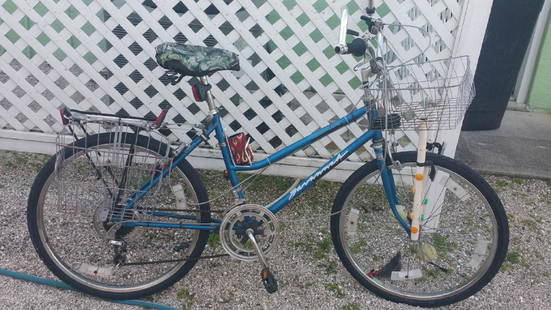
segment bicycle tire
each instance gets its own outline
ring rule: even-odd
[[[50,158],[35,178],[29,195],[27,213],[27,223],[33,245],[39,256],[48,268],[58,277],[71,286],[83,292],[107,299],[130,299],[143,297],[164,290],[186,275],[195,264],[205,247],[209,232],[204,230],[196,230],[190,231],[188,248],[185,248],[188,236],[181,229],[164,230],[142,227],[126,230],[122,235],[131,234],[133,243],[128,245],[130,253],[138,258],[140,251],[159,262],[158,257],[175,257],[174,253],[169,254],[167,249],[160,249],[160,243],[165,242],[169,245],[181,244],[184,250],[173,250],[181,259],[172,266],[162,267],[147,265],[139,266],[132,270],[126,265],[112,267],[118,274],[110,276],[102,271],[108,272],[110,268],[99,265],[103,245],[105,240],[92,234],[85,235],[84,231],[91,232],[90,224],[95,218],[85,220],[81,229],[66,231],[69,236],[67,242],[78,242],[79,246],[64,248],[64,243],[56,241],[57,237],[64,238],[64,234],[54,234],[55,229],[64,232],[62,223],[66,226],[70,225],[71,214],[63,218],[56,216],[57,212],[61,213],[50,200],[55,194],[56,173],[71,169],[70,163],[75,162],[74,168],[78,173],[83,166],[78,166],[78,161],[89,150],[102,151],[102,147],[111,148],[117,135],[109,133],[102,133],[81,139],[57,152],[63,159],[63,167],[56,167],[56,154]],[[178,178],[175,182],[182,182],[190,193],[189,200],[194,199],[199,207],[196,222],[210,223],[210,212],[207,193],[198,173],[187,161],[183,160],[171,172],[170,177]],[[137,151],[164,156],[170,149],[167,145],[149,137],[130,133],[122,133],[119,138],[120,145],[129,145],[134,143]],[[84,257],[89,258],[91,267],[96,260],[96,272],[105,274],[96,276],[82,270],[86,263],[76,261]],[[127,284],[112,283],[117,278],[124,279],[122,269],[126,277],[136,277],[136,282]],[[79,200],[86,201],[86,195],[93,197],[93,189],[84,194],[81,189]],[[165,268],[166,272],[157,277],[147,278],[149,274]],[[91,179],[85,175],[73,181]],[[51,208],[54,216],[50,218],[46,214]],[[75,209],[82,207],[83,203],[75,204]],[[74,251],[75,261],[68,261],[72,257]],[[59,227],[54,226],[56,222],[60,222]],[[83,240],[79,237],[85,237],[90,239]],[[163,182],[169,182],[166,177]],[[172,202],[171,197],[166,200]]]
[[[433,307],[446,305],[460,301],[474,294],[484,287],[498,272],[507,252],[509,233],[507,218],[499,197],[484,179],[466,165],[453,159],[427,152],[427,162],[431,162],[436,173],[435,180],[448,179],[440,184],[442,189],[433,204],[431,219],[438,218],[438,225],[434,220],[426,219],[429,228],[420,227],[420,241],[414,244],[392,214],[378,178],[379,170],[376,160],[367,163],[353,173],[343,184],[337,195],[332,208],[331,227],[332,239],[337,253],[344,266],[355,279],[376,295],[395,302],[424,307]],[[416,152],[402,152],[391,155],[395,162],[387,159],[387,165],[399,173],[394,172],[397,194],[403,200],[412,201],[412,182],[404,179],[404,175],[413,179],[416,165]],[[471,208],[474,204],[458,206],[456,201],[472,202],[477,197],[484,204],[468,210],[471,214],[467,214],[464,208]],[[468,239],[475,235],[466,231],[470,224],[480,235],[474,240]],[[451,215],[458,214],[450,219],[440,216],[449,211]],[[425,197],[433,198],[430,186],[425,193]],[[481,224],[473,223],[482,215],[486,216]],[[464,267],[453,269],[460,263],[469,261]],[[450,224],[451,231],[446,233],[446,224]],[[436,289],[435,285],[442,285],[446,289]],[[433,186],[433,193],[438,191],[438,186]],[[398,251],[389,248],[397,244]],[[472,270],[472,279],[466,280],[465,276],[470,276]],[[432,178],[427,177],[425,182],[431,182]],[[463,235],[468,240],[458,240]],[[489,223],[493,223],[489,229],[485,228]],[[461,189],[465,191],[460,200]],[[378,198],[385,201],[380,204]]]

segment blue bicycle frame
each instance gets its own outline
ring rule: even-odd
[[[188,146],[175,156],[171,165],[163,170],[162,174],[142,185],[137,194],[125,205],[125,209],[131,209],[149,190],[160,182],[175,167],[183,160],[208,137],[214,132],[220,147],[229,179],[238,198],[243,199],[245,198],[238,179],[237,172],[259,170],[280,160],[313,143],[323,137],[357,120],[368,112],[367,107],[361,107],[342,118],[322,128],[260,161],[254,162],[247,166],[238,166],[233,163],[230,150],[226,143],[226,138],[220,117],[217,113],[212,113],[212,118],[208,127],[203,130],[202,135],[197,135]],[[398,213],[396,206],[399,202],[396,195],[393,177],[391,171],[387,166],[384,154],[384,142],[381,130],[368,130],[345,148],[339,152],[308,177],[300,182],[297,186],[269,205],[268,209],[275,214],[336,166],[365,144],[371,140],[375,142],[373,146],[381,174],[381,178],[391,211],[405,230],[409,233],[409,227],[404,220]],[[148,222],[122,222],[121,226],[137,226],[208,230],[217,230],[221,221],[216,219],[211,219],[210,223],[200,224],[191,224]],[[148,214],[157,216],[184,219],[196,219],[195,216],[156,211],[147,211]],[[212,98],[209,92],[208,101],[212,111],[216,111],[212,102]],[[373,118],[377,117],[374,106],[369,112]]]

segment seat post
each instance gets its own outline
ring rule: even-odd
[[[210,88],[207,92],[207,101],[209,109],[209,114],[213,115],[217,113],[216,108]],[[205,76],[200,77],[200,81],[205,85],[209,85],[208,78],[209,77],[205,75]]]

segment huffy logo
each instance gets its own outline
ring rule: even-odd
[[[348,155],[348,151],[346,150],[340,153],[322,169],[318,171],[296,187],[291,191],[289,196],[288,201],[291,201],[296,194],[300,192],[306,187],[310,185],[311,183],[316,181],[335,166],[338,164]]]

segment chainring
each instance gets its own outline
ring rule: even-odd
[[[245,261],[254,261],[258,259],[252,243],[245,232],[249,229],[254,230],[253,234],[260,248],[263,255],[268,254],[276,245],[278,237],[277,228],[277,219],[273,213],[263,206],[252,204],[245,204],[236,207],[229,211],[225,216],[221,224],[219,232],[221,243],[224,249],[231,257]]]

